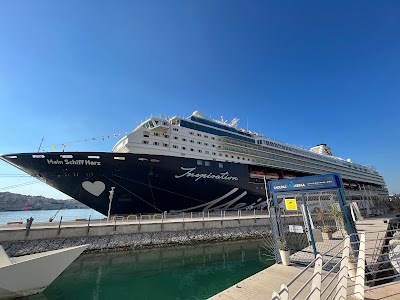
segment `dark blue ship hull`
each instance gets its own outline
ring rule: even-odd
[[[2,159],[51,186],[101,213],[107,215],[111,198],[111,214],[125,215],[129,214],[196,211],[260,209],[266,206],[266,198],[263,180],[250,178],[249,165],[235,163],[193,159],[189,158],[126,153],[91,153],[81,152],[69,153],[65,152],[59,153],[29,153],[5,155]]]

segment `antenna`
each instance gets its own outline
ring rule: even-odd
[[[43,140],[44,142],[44,138],[43,136],[38,149],[38,154],[40,151],[42,146]]]

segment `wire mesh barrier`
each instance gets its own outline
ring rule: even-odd
[[[348,235],[343,239],[338,241],[334,247],[325,252],[319,254],[295,277],[287,284],[283,284],[280,290],[273,293],[271,299],[277,300],[288,299],[346,299],[351,295],[355,299],[364,299],[366,293],[373,290],[382,284],[399,281],[398,286],[394,288],[399,291],[400,285],[400,218],[389,223],[387,231],[365,232],[361,232],[357,234]]]
[[[337,194],[334,192],[310,192],[305,195],[306,208],[305,208],[302,194],[290,194],[278,195],[279,213],[278,221],[280,224],[280,229],[292,254],[290,258],[291,262],[301,264],[307,265],[314,260],[316,253],[324,253],[338,244],[343,238],[346,233],[342,212],[338,205]],[[294,202],[293,209],[288,209],[288,201]],[[313,247],[312,240],[314,240],[315,250]]]

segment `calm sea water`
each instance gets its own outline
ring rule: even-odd
[[[68,299],[205,299],[260,271],[274,262],[266,259],[269,254],[263,247],[262,241],[246,241],[200,245],[194,246],[163,248],[135,251],[98,254],[83,254],[74,262],[41,294],[29,297],[30,300],[55,299],[59,300]]]
[[[14,211],[0,212],[0,224],[4,224],[9,222],[20,221],[26,222],[26,219],[33,217],[35,222],[48,222],[51,217],[57,214],[53,222],[59,221],[62,215],[64,221],[74,220],[77,218],[87,218],[95,219],[104,218],[105,216],[96,211],[92,209],[64,209],[66,210],[61,210],[57,213],[57,210],[41,210],[33,211],[35,210],[21,211]]]

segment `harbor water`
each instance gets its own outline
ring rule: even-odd
[[[83,254],[64,271],[44,292],[27,298],[31,300],[50,299],[162,299],[206,299],[273,264],[274,262],[272,255],[261,240],[244,240],[246,241],[224,242],[189,246],[159,247],[150,249],[100,253]],[[8,222],[23,221],[31,217],[35,218],[33,222],[47,222],[58,211],[52,210],[44,211],[24,211],[0,212],[0,225]],[[99,219],[105,217],[92,209],[72,209],[59,211],[53,221],[59,221],[62,215],[63,220],[88,219]]]
[[[43,293],[29,297],[30,300],[49,299],[181,299],[205,299],[258,272],[274,263],[268,250],[264,249],[262,240],[243,241],[162,248],[135,251],[89,254],[83,254],[64,271]]]
[[[33,217],[35,223],[40,222],[48,222],[50,218],[56,215],[53,221],[55,222],[60,220],[61,216],[63,217],[63,221],[72,221],[78,219],[88,219],[89,217],[92,219],[101,219],[106,217],[93,209],[64,209],[59,211],[55,210],[39,210],[17,211],[0,211],[0,224],[5,224],[9,222],[14,222],[21,221],[26,222],[26,219]]]

